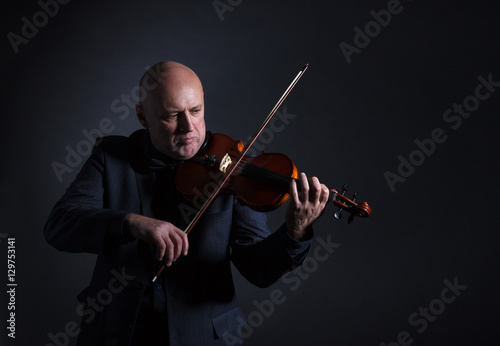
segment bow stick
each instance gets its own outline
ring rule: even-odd
[[[188,235],[200,219],[208,207],[218,194],[230,177],[238,167],[241,161],[251,147],[260,135],[294,87],[310,65],[306,64],[298,73],[271,111],[249,142],[244,148],[234,162],[226,172],[224,177],[203,204],[195,216],[184,231]],[[153,283],[161,274],[165,268],[164,263],[152,280]]]

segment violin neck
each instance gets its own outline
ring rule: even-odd
[[[244,162],[241,166],[239,171],[239,175],[260,181],[279,188],[281,189],[288,190],[290,182],[293,178],[288,176],[249,162]]]
[[[256,165],[249,162],[244,162],[239,172],[240,175],[250,178],[258,180],[279,188],[285,191],[289,191],[290,182],[295,179],[299,195],[301,192],[301,185],[298,179],[270,170],[261,166]],[[330,191],[329,194],[329,201],[333,201],[337,198],[337,193]]]
[[[336,200],[337,200],[338,193],[334,192],[330,190],[329,193],[328,199],[331,203],[332,202]],[[300,195],[301,191],[301,185],[299,180],[297,179],[290,178],[290,180],[295,180],[297,185],[297,189]]]

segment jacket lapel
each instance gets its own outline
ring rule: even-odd
[[[153,217],[153,212],[151,207],[152,197],[152,193],[154,190],[154,173],[140,173],[136,171],[137,187],[139,193],[140,203],[140,211],[143,216]]]
[[[136,176],[137,188],[140,201],[140,212],[142,215],[152,217],[153,215],[151,205],[154,190],[155,174],[150,168],[149,164],[151,157],[149,131],[142,129],[131,134],[130,139],[130,145],[129,149],[130,161]]]

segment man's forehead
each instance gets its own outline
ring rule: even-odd
[[[191,109],[202,106],[204,102],[204,98],[203,93],[200,89],[193,87],[186,86],[184,87],[178,87],[172,86],[168,88],[162,88],[157,91],[156,99],[160,103],[162,108],[166,110],[179,110],[187,108]]]

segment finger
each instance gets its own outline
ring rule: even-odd
[[[301,192],[300,199],[302,203],[304,203],[308,200],[309,196],[309,188],[310,190],[309,183],[307,177],[305,173],[301,173],[300,176],[301,188]]]
[[[182,254],[185,256],[187,256],[189,247],[188,237],[187,233],[181,230],[179,230],[180,232],[180,236],[182,240]]]
[[[174,226],[175,242],[175,253],[174,262],[182,253],[185,257],[188,253],[189,245],[187,233],[180,229]]]
[[[294,206],[298,206],[300,203],[298,191],[297,186],[295,179],[292,179],[290,183],[290,194],[292,197],[292,199]]]
[[[175,261],[181,254],[183,247],[183,242],[181,236],[175,232],[171,232],[170,237],[171,243],[172,241],[173,246],[172,253],[173,251],[172,261]]]
[[[322,184],[321,185],[321,198],[320,202],[323,204],[325,204],[328,202],[330,195],[330,191],[326,185]]]
[[[146,240],[156,247],[157,251],[157,258],[160,262],[161,261],[165,255],[166,251],[166,247],[160,229],[155,227],[153,230],[149,235],[148,239]]]
[[[165,250],[165,254],[163,260],[165,264],[167,267],[171,266],[172,263],[174,259],[174,245],[172,241],[168,235],[164,238]]]
[[[310,179],[312,187],[310,194],[310,200],[315,204],[317,204],[319,202],[322,195],[322,188],[318,178],[314,176]]]
[[[163,240],[156,245],[157,249],[157,260],[160,261],[164,258],[166,250],[165,244],[164,244]]]

